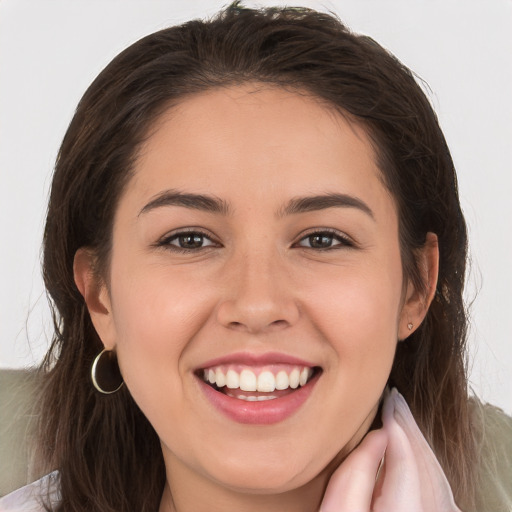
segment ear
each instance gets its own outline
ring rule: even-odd
[[[115,347],[115,326],[112,315],[110,296],[106,285],[102,279],[96,273],[94,267],[94,262],[95,258],[93,253],[90,249],[82,247],[75,254],[73,268],[75,284],[83,297],[87,307],[93,324],[106,349],[111,350]]]
[[[427,233],[425,244],[416,254],[417,262],[423,284],[423,290],[417,290],[413,283],[409,281],[404,302],[400,316],[398,330],[398,340],[404,340],[409,336],[417,329],[424,319],[427,313],[436,291],[439,268],[439,251],[437,235],[432,232]]]

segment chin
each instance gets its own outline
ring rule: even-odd
[[[301,487],[305,485],[315,478],[322,470],[322,468],[315,469],[313,463],[306,463],[298,467],[291,466],[289,460],[285,460],[281,463],[277,463],[273,460],[254,465],[248,460],[240,464],[226,465],[222,467],[213,475],[213,479],[223,486],[235,491],[252,494],[278,494],[290,491]]]

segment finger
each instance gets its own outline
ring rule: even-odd
[[[369,512],[377,472],[386,449],[387,435],[383,429],[369,432],[360,444],[344,461],[333,474],[328,485],[319,512]]]

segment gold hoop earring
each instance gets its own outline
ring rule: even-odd
[[[91,376],[92,382],[96,390],[103,394],[111,394],[116,392],[122,387],[124,382],[120,370],[115,352],[104,349],[94,360],[91,370]]]

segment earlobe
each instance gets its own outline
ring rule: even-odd
[[[416,254],[417,263],[423,285],[421,289],[417,289],[412,282],[408,283],[405,301],[402,310],[400,318],[398,338],[403,341],[416,330],[425,318],[436,291],[439,269],[439,251],[437,235],[432,232],[427,233],[425,244]]]
[[[105,347],[111,351],[115,345],[115,332],[111,309],[110,297],[106,286],[94,270],[94,255],[92,251],[86,248],[80,248],[75,254],[73,268],[75,284],[83,297],[90,315],[91,319],[96,330]]]

